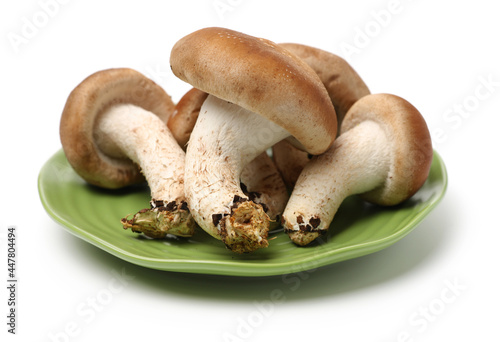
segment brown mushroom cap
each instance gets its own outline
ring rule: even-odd
[[[335,111],[327,92],[318,76],[306,63],[286,49],[270,41],[223,28],[212,27],[199,30],[186,36],[177,42],[172,50],[170,59],[171,67],[175,75],[195,87],[224,100],[231,102],[267,118],[285,129],[311,154],[323,153],[334,141],[337,131],[337,127]]]
[[[370,94],[369,89],[358,73],[354,70],[350,64],[341,57],[321,49],[305,45],[293,43],[281,43],[279,45],[285,48],[299,57],[311,67],[316,72],[326,89],[334,106],[336,112],[338,125],[340,126],[343,119],[348,110],[357,100],[366,95]]]
[[[94,130],[98,117],[114,104],[132,104],[143,108],[155,114],[166,123],[174,109],[174,105],[169,95],[158,85],[137,71],[125,68],[104,70],[94,73],[81,82],[70,94],[63,111],[60,124],[60,138],[67,159],[76,172],[89,183],[106,188],[117,188],[145,181],[139,168],[130,160],[105,154],[97,144]]]
[[[292,43],[281,43],[279,45],[285,48],[299,57],[311,67],[315,71],[325,87],[334,106],[337,117],[337,123],[339,127],[346,113],[353,104],[362,97],[370,93],[369,89],[356,71],[342,58],[336,55],[318,48],[300,44]],[[305,165],[309,162],[308,154],[300,150],[289,144],[287,139],[276,144],[272,147],[274,161],[286,184],[289,188],[293,187]]]
[[[403,98],[389,94],[374,94],[363,97],[353,105],[346,115],[340,130],[342,135],[364,121],[372,121],[378,123],[384,130],[391,147],[391,159],[389,172],[383,185],[360,196],[370,202],[381,205],[395,205],[412,196],[423,184],[428,176],[433,156],[433,152],[430,134],[424,118],[416,108]]]
[[[196,88],[192,88],[180,99],[176,106],[173,114],[168,121],[167,125],[174,137],[182,148],[185,149],[199,114],[202,105],[208,95],[208,94]]]
[[[286,140],[283,140],[272,146],[272,154],[273,160],[286,185],[289,189],[293,189],[293,188],[303,169],[313,156],[295,147]]]

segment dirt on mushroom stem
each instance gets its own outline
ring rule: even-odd
[[[142,233],[147,236],[156,239],[164,238],[169,234],[184,237],[189,237],[193,235],[193,228],[195,223],[190,213],[186,201],[179,202],[175,201],[167,202],[153,199],[151,202],[151,208],[141,210],[135,214],[129,215],[121,220],[124,229],[130,229],[135,233]],[[128,218],[132,215],[132,218]]]
[[[218,227],[221,239],[227,248],[237,253],[246,253],[251,252],[260,248],[264,248],[268,246],[269,218],[262,206],[248,199],[235,195],[230,214],[213,214],[212,218],[214,225]]]

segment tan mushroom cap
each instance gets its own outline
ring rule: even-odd
[[[173,114],[169,119],[167,125],[176,140],[183,149],[185,149],[199,114],[202,105],[208,95],[208,94],[196,88],[192,88],[180,99],[176,106]]]
[[[348,62],[339,56],[321,49],[305,45],[293,43],[281,43],[279,45],[285,48],[299,57],[311,67],[317,74],[327,90],[336,112],[338,125],[340,126],[343,119],[348,110],[357,100],[371,93],[365,83],[359,75]]]
[[[337,125],[335,111],[327,92],[317,74],[301,59],[284,48],[270,41],[223,28],[212,27],[199,30],[186,36],[177,42],[172,50],[170,60],[172,70],[176,76],[203,91],[259,114],[287,130],[302,146],[305,150],[312,154],[319,154],[328,149],[334,141],[337,131]]]
[[[360,76],[349,63],[339,56],[321,49],[305,45],[294,43],[281,43],[279,45],[285,48],[299,57],[311,67],[315,71],[325,87],[328,93],[336,112],[338,126],[340,126],[345,115],[351,106],[358,100],[364,96],[370,94],[370,90]],[[273,146],[273,156],[275,163],[288,187],[292,189],[301,172],[310,159],[307,153],[300,150],[289,144],[287,139],[278,143]]]
[[[387,94],[375,94],[365,96],[355,103],[345,116],[341,129],[341,135],[364,121],[372,121],[377,123],[383,128],[390,145],[390,169],[384,184],[377,188],[361,195],[364,200],[380,205],[396,205],[412,196],[424,183],[428,176],[433,156],[432,142],[426,122],[420,113],[414,106],[404,99],[395,95]]]
[[[166,123],[169,117],[173,113],[174,105],[169,95],[158,85],[137,71],[125,68],[103,70],[92,74],[83,81],[70,93],[63,111],[60,124],[60,138],[67,159],[76,172],[89,183],[106,188],[118,188],[136,183],[143,182],[144,178],[139,169],[132,161],[120,156],[111,156],[104,153],[97,144],[94,130],[98,117],[114,104],[132,104],[143,108],[155,114]]]

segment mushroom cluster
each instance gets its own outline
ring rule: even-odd
[[[269,246],[269,230],[282,227],[296,245],[306,245],[327,231],[339,206],[347,196],[358,195],[370,202],[385,206],[398,204],[412,196],[424,183],[428,175],[432,158],[432,147],[426,123],[416,108],[400,97],[389,94],[372,94],[361,78],[345,60],[326,51],[299,44],[278,44],[224,28],[212,27],[199,30],[180,39],[171,50],[170,63],[173,74],[193,87],[175,104],[164,90],[145,76],[131,69],[111,69],[99,71],[82,81],[70,94],[62,115],[60,127],[61,142],[68,161],[80,176],[94,186],[114,189],[146,181],[151,191],[150,206],[120,219],[123,228],[157,239],[173,235],[190,238],[199,227],[236,253],[245,253]]]

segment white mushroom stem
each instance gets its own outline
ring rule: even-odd
[[[264,118],[239,106],[209,95],[202,107],[188,145],[186,156],[185,191],[191,212],[196,221],[206,232],[221,240],[234,252],[247,252],[267,246],[267,237],[269,226],[269,218],[261,206],[250,201],[240,187],[240,176],[244,167],[261,153],[274,144],[290,135],[286,130]]]
[[[156,115],[140,107],[129,104],[120,104],[109,107],[98,119],[94,137],[102,153],[102,158],[110,158],[115,162],[131,160],[139,166],[151,190],[151,209],[145,209],[138,212],[131,220],[123,219],[124,228],[131,228],[136,232],[142,232],[151,237],[164,237],[167,233],[182,236],[192,236],[194,227],[194,222],[190,214],[185,201],[183,181],[185,154],[172,135],[163,121]]]
[[[251,200],[262,205],[264,210],[271,220],[271,227],[274,228],[280,225],[280,217],[287,203],[289,195],[285,184],[272,159],[268,156],[267,152],[263,152],[245,166],[241,174],[242,190]]]
[[[283,214],[283,224],[292,241],[299,245],[306,245],[327,231],[339,207],[345,198],[354,194],[360,194],[374,189],[382,185],[388,176],[390,167],[390,145],[383,129],[373,121],[364,121],[352,129],[339,136],[330,149],[323,154],[313,158],[305,167],[299,177]]]

